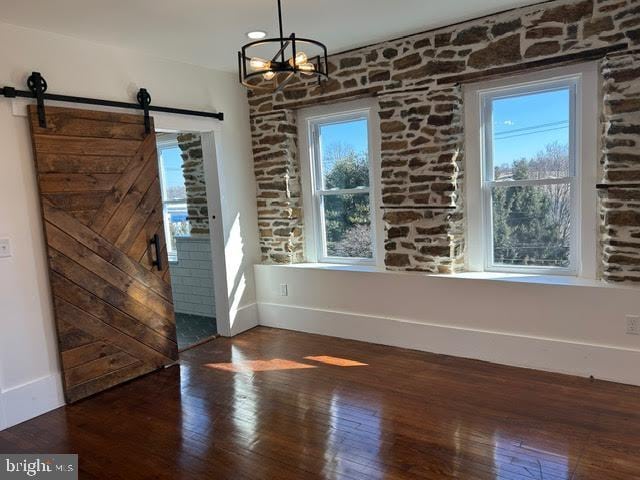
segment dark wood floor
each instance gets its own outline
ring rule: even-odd
[[[515,368],[319,336],[259,328],[232,339],[218,339],[182,354],[182,366],[160,371],[68,407],[62,408],[0,433],[0,452],[79,453],[82,479],[313,479],[317,478],[372,479],[593,479],[640,479],[640,388]]]

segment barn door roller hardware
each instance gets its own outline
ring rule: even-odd
[[[6,87],[0,88],[0,94],[7,98],[35,98],[37,103],[39,126],[46,129],[45,100],[103,106],[130,109],[142,109],[145,117],[145,131],[150,134],[150,125],[149,112],[153,111],[157,112],[215,118],[221,121],[225,118],[222,112],[212,112],[189,110],[151,105],[151,97],[148,91],[142,87],[139,91],[137,97],[138,103],[132,103],[82,97],[47,93],[47,82],[39,72],[32,72],[27,81],[28,91],[18,90],[12,87]]]

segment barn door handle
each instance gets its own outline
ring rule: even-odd
[[[158,268],[158,272],[162,270],[162,265],[160,245],[160,239],[158,234],[154,234],[150,241],[150,245],[154,247],[155,251],[155,260],[152,259],[152,266],[156,266]]]

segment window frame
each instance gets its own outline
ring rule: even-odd
[[[566,275],[595,278],[596,274],[597,200],[594,188],[597,176],[598,118],[597,94],[598,88],[595,62],[524,74],[465,86],[465,133],[467,149],[467,167],[466,186],[468,194],[466,199],[468,244],[466,263],[468,271],[476,271],[552,275]],[[492,99],[556,90],[570,88],[570,113],[569,145],[570,167],[569,176],[561,179],[524,180],[518,181],[494,181],[491,155],[492,149],[492,124],[484,121],[487,116],[491,120],[490,108]],[[553,183],[570,185],[571,218],[570,263],[568,267],[520,266],[496,263],[493,258],[492,190],[496,185],[509,186],[548,185]]]
[[[577,274],[577,250],[579,246],[578,212],[580,208],[577,192],[578,178],[576,140],[581,121],[576,115],[576,97],[580,79],[574,76],[565,78],[485,90],[479,91],[481,108],[480,119],[483,141],[481,155],[482,168],[481,183],[483,202],[483,235],[485,251],[484,260],[484,270],[492,272],[521,272],[541,274],[573,275]],[[503,181],[494,180],[493,149],[493,129],[492,104],[493,100],[562,90],[569,89],[569,176],[557,179],[539,179]],[[570,192],[570,251],[568,267],[521,266],[496,263],[494,256],[493,214],[492,192],[497,187],[520,187],[548,185],[553,184],[569,184]]]
[[[164,160],[162,151],[176,148],[179,149],[179,144],[176,138],[157,140],[158,163],[159,167],[158,171],[161,191],[162,209],[163,225],[165,237],[165,241],[167,246],[167,257],[170,262],[178,262],[177,250],[172,250],[170,241],[171,231],[170,227],[171,219],[168,209],[170,205],[179,205],[184,204],[187,210],[188,216],[188,205],[186,191],[183,199],[177,199],[167,200],[166,192],[167,188],[164,171]]]
[[[378,168],[379,158],[379,125],[376,105],[371,101],[357,101],[328,106],[316,107],[300,110],[298,114],[298,125],[301,167],[303,206],[306,213],[304,229],[305,233],[306,261],[314,263],[357,265],[381,265],[380,242],[383,237],[380,227],[382,223],[379,208],[380,202],[379,197],[380,193]],[[326,190],[322,184],[322,165],[317,153],[320,151],[319,126],[351,121],[359,119],[367,119],[369,174],[369,186],[364,188],[344,189]],[[323,201],[326,196],[343,194],[369,194],[372,258],[338,257],[328,255],[325,231]]]

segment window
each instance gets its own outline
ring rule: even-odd
[[[188,220],[186,193],[182,168],[182,160],[181,153],[176,140],[159,142],[158,146],[160,161],[160,174],[163,209],[163,216],[168,257],[172,261],[177,261],[176,236],[189,236],[190,232]]]
[[[571,217],[575,211],[575,133],[576,124],[575,107],[576,78],[540,85],[510,88],[481,94],[481,122],[484,131],[483,170],[484,175],[482,184],[487,238],[487,267],[491,269],[516,266],[575,271],[575,233],[572,226],[576,221]]]
[[[476,253],[469,263],[484,270],[495,271],[558,274],[584,274],[581,246],[592,245],[592,240],[582,239],[583,233],[595,237],[595,202],[593,192],[585,196],[592,201],[585,202],[583,179],[595,169],[595,116],[587,115],[588,108],[583,105],[585,72],[575,71],[567,75],[540,74],[495,82],[487,88],[471,88],[470,113],[466,119],[473,132],[466,139],[478,152],[470,155],[467,161],[480,163],[470,170],[467,184],[470,188],[469,214],[478,217],[470,223],[470,255]],[[588,128],[592,129],[591,138],[586,138],[584,149],[581,140]],[[472,138],[475,130],[478,138]],[[476,231],[471,228],[475,223]]]
[[[301,126],[306,135],[301,135],[302,154],[304,166],[303,170],[305,210],[309,213],[307,223],[307,255],[311,261],[338,263],[375,263],[377,234],[375,217],[376,191],[372,163],[377,148],[372,140],[371,108],[347,109],[343,108],[317,109],[306,115],[302,114]]]

